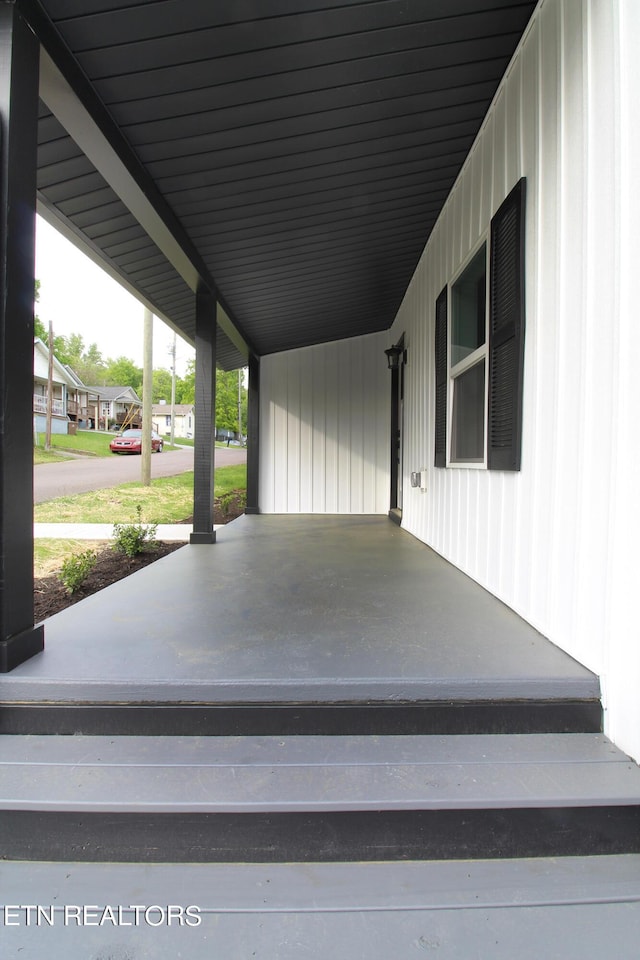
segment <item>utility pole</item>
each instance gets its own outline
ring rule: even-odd
[[[170,418],[171,422],[170,433],[170,443],[173,447],[175,436],[175,401],[176,379],[176,335],[174,331],[172,348],[170,354],[172,359],[171,370],[172,375],[171,392],[171,411]]]
[[[243,372],[241,367],[238,371],[238,439],[241,444],[243,444],[242,419],[242,374]]]
[[[49,451],[51,447],[52,419],[53,395],[53,331],[52,322],[49,320],[48,345],[48,371],[47,394],[46,420],[45,443],[45,450]]]
[[[151,442],[152,422],[152,356],[153,334],[153,316],[149,309],[145,307],[144,316],[143,378],[142,446],[141,453],[141,481],[144,486],[151,486],[151,460],[152,446]]]

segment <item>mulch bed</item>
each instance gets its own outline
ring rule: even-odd
[[[151,546],[147,546],[143,552],[132,558],[118,552],[110,545],[98,551],[96,563],[83,583],[73,594],[69,594],[56,574],[34,579],[34,622],[37,623],[63,610],[81,600],[124,578],[163,557],[184,546],[184,542],[157,541]],[[244,499],[239,497],[230,499],[226,502],[224,512],[216,502],[214,510],[214,524],[226,524],[244,513]],[[183,523],[192,523],[192,517],[184,519]]]
[[[183,546],[183,542],[165,542],[158,542],[133,558],[128,557],[107,546],[97,552],[97,562],[83,583],[73,594],[69,594],[56,574],[34,579],[34,622],[38,622],[53,615],[87,597],[137,571]]]

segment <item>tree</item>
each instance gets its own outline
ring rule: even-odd
[[[241,393],[241,401],[242,433],[246,435],[247,423],[247,392],[242,375],[242,371],[218,371],[216,377],[216,426],[220,429],[238,431],[238,377],[242,376]],[[195,402],[195,360],[190,359],[187,364],[186,376],[180,380],[176,390],[176,399],[178,403],[189,404]]]
[[[216,428],[238,431],[238,385],[239,371],[218,371],[216,387]],[[241,402],[243,409],[243,425],[242,432],[246,432],[246,389],[242,385],[241,390]]]
[[[54,338],[54,351],[57,358],[63,363],[70,365],[75,369],[77,365],[81,362],[84,351],[84,342],[82,337],[77,334],[72,334],[68,337],[60,335]]]
[[[54,353],[61,362],[71,367],[85,385],[100,385],[104,384],[105,363],[96,343],[92,343],[86,350],[82,335],[73,332],[68,337],[60,336],[54,337]]]
[[[143,372],[142,368],[138,367],[128,358],[122,356],[112,360],[108,360],[104,374],[104,385],[117,386],[131,386],[139,395],[142,387]]]
[[[37,314],[34,313],[34,336],[40,338],[46,345],[48,342],[48,333],[43,323],[40,319]],[[34,299],[34,303],[39,302],[40,296],[40,280],[36,279],[35,282]]]
[[[161,400],[166,400],[168,404],[171,400],[172,380],[172,375],[170,371],[164,368],[153,369],[153,379],[152,402],[157,403]],[[176,380],[176,398],[178,385]]]
[[[185,377],[178,380],[176,386],[176,402],[183,404],[193,404],[195,401],[195,361],[192,357],[187,363]]]

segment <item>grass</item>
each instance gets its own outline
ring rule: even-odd
[[[175,443],[181,446],[185,446],[194,447],[195,442],[193,438],[187,438],[175,437]],[[227,445],[226,441],[215,441],[215,447],[218,448],[226,449]]]
[[[109,442],[113,439],[114,433],[108,434],[94,431],[81,430],[75,435],[54,434],[51,438],[51,445],[58,451],[68,451],[102,457],[112,456],[109,446]],[[40,433],[38,437],[38,444],[36,451],[43,451],[44,441],[44,434]]]
[[[83,430],[79,430],[76,435],[53,434],[51,438],[51,444],[60,455],[56,455],[53,451],[49,452],[44,450],[44,434],[38,434],[38,444],[34,449],[34,463],[50,462],[54,460],[69,459],[64,456],[64,451],[99,457],[109,457],[114,456],[109,448],[110,441],[119,434],[115,431],[107,433]],[[171,451],[179,448],[170,445],[169,441],[165,438],[164,445],[165,451]]]
[[[34,447],[34,457],[33,461],[35,465],[46,463],[66,461],[71,458],[63,454],[57,453],[53,451],[47,451],[39,447]]]
[[[136,521],[137,504],[141,505],[143,522],[166,523],[178,522],[193,514],[193,472],[188,472],[177,476],[153,479],[150,487],[144,486],[139,482],[129,483],[110,488],[72,496],[57,498],[34,506],[34,521],[41,522],[127,523]],[[246,488],[246,464],[219,467],[215,472],[215,497],[223,496],[233,490]]]
[[[63,561],[69,556],[89,549],[98,550],[105,545],[100,541],[73,540],[69,539],[65,540],[44,538],[35,540],[34,551],[34,577],[40,577],[47,576],[60,570]]]

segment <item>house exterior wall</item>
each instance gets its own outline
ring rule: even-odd
[[[541,0],[428,243],[390,332],[371,338],[371,351],[349,355],[339,343],[262,359],[261,506],[271,511],[375,509],[385,513],[389,503],[389,373],[378,368],[383,349],[404,335],[409,358],[405,373],[403,527],[471,576],[601,678],[607,734],[640,761],[640,650],[637,623],[640,464],[636,369],[640,348],[640,325],[637,320],[637,276],[640,245],[640,193],[637,182],[640,130],[636,115],[640,94],[640,5],[634,0]],[[492,216],[521,176],[527,180],[525,268],[526,298],[522,463],[519,473],[434,465],[434,336],[436,299],[488,231]],[[367,431],[378,458],[368,489],[352,479],[349,444],[364,434],[352,426],[360,401],[369,419],[375,409],[379,428],[368,421]],[[427,490],[410,487],[410,472],[426,470]],[[362,385],[376,397],[375,406],[362,394]]]
[[[49,357],[48,350],[39,340],[34,340],[33,428],[36,433],[46,433],[46,423]],[[54,358],[52,385],[52,413],[51,432],[57,434],[68,434],[68,429],[67,407],[69,386],[66,374],[58,361]]]
[[[67,417],[62,418],[53,416],[51,422],[51,433],[59,435],[68,435],[68,421]],[[47,429],[46,416],[38,413],[34,414],[34,430],[36,434],[45,434]]]
[[[637,589],[638,495],[640,476],[633,369],[640,345],[636,316],[640,205],[634,175],[640,148],[636,110],[640,91],[640,10],[634,0],[611,4],[595,0],[542,0],[428,244],[392,329],[392,340],[404,332],[411,361],[406,369],[405,462],[407,472],[427,467],[429,488],[423,493],[404,483],[403,526],[486,587],[561,647],[602,677],[608,734],[640,760],[640,663],[632,598]],[[526,316],[522,469],[517,473],[434,467],[434,327],[436,298],[489,227],[490,218],[521,176],[527,177],[526,240]]]
[[[390,381],[384,350],[391,343],[386,332],[262,357],[261,361],[260,468],[260,511],[267,513],[386,513],[389,508],[389,455]]]
[[[174,436],[178,438],[193,438],[195,427],[195,419],[192,407],[188,412],[180,411],[176,411],[174,417]],[[154,407],[153,416],[153,429],[162,436],[169,436],[171,431],[171,407],[168,405],[161,405],[160,409]]]

